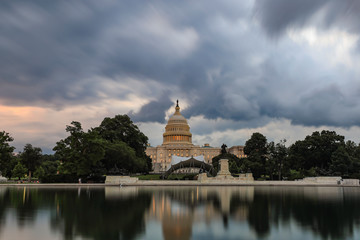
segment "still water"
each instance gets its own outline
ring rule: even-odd
[[[352,187],[208,187],[80,187],[59,188],[37,187],[14,187],[0,186],[0,240],[51,239],[167,239],[270,239],[360,239],[360,188]]]

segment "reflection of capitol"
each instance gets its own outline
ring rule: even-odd
[[[205,238],[223,231],[222,234],[247,232],[251,237],[254,232],[257,238],[263,238],[269,235],[278,234],[277,230],[280,222],[283,228],[290,231],[289,226],[299,226],[298,232],[311,230],[313,234],[318,235],[328,240],[330,235],[337,239],[353,239],[353,229],[359,226],[360,212],[357,208],[360,196],[358,187],[276,187],[250,186],[238,187],[223,186],[215,187],[197,186],[189,187],[105,187],[105,198],[115,204],[123,204],[130,215],[136,212],[147,223],[154,223],[145,227],[145,232],[156,232],[156,239],[178,239]],[[137,211],[138,203],[142,206],[143,211]],[[127,221],[133,218],[125,213]],[[137,201],[137,204],[131,204],[132,201]],[[110,216],[110,219],[121,219]],[[342,219],[339,221],[334,222],[334,219]],[[222,227],[218,228],[222,223]]]
[[[236,239],[278,239],[280,235],[284,238],[309,239],[358,239],[360,226],[360,189],[356,187],[287,187],[267,186],[227,187],[223,186],[213,187],[121,187],[117,186],[95,187],[84,186],[80,187],[67,186],[67,188],[46,186],[41,187],[29,186],[8,187],[3,185],[0,189],[0,239],[22,239],[27,232],[26,238],[37,239],[52,239],[56,238],[69,239],[180,239]],[[44,220],[49,222],[44,225]]]
[[[212,221],[218,220],[230,216],[230,212],[231,200],[236,197],[250,203],[253,199],[254,191],[253,187],[236,188],[228,187],[219,188],[203,187],[191,187],[182,189],[163,188],[162,191],[155,191],[152,196],[152,201],[150,210],[148,216],[149,219],[155,219],[162,222],[163,239],[190,239],[192,232],[192,227],[194,223],[198,223],[205,222],[207,225]],[[231,217],[239,221],[246,221],[248,213],[246,206],[235,209],[231,213]]]
[[[139,187],[125,187],[124,188],[120,187],[105,187],[105,197],[108,199],[119,199],[126,198],[139,195],[138,194]]]
[[[149,212],[145,215],[148,220],[155,220],[161,222],[163,237],[165,239],[190,239],[192,235],[192,228],[195,223],[204,223],[208,225],[213,221],[222,220],[229,217],[236,221],[246,221],[248,217],[248,204],[253,202],[254,194],[254,187],[249,186],[245,187],[222,187],[218,188],[210,187],[184,187],[180,188],[166,187],[148,187],[144,188],[140,187],[105,187],[105,195],[106,199],[122,199],[136,196],[141,193],[147,193],[151,194],[151,202]]]
[[[161,172],[166,170],[168,165],[171,163],[172,156],[186,157],[199,156],[203,156],[205,161],[211,164],[212,158],[220,154],[222,148],[218,147],[212,147],[208,144],[206,144],[202,147],[192,144],[192,135],[187,121],[184,116],[181,115],[178,103],[175,108],[175,112],[169,119],[167,124],[165,128],[165,133],[163,133],[163,144],[159,146],[155,147],[148,146],[146,150],[146,153],[152,160],[153,167],[155,172]],[[243,146],[233,146],[228,149],[229,153],[233,154],[240,158],[245,157],[243,150]]]

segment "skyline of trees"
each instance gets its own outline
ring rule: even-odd
[[[25,145],[23,151],[18,154],[14,153],[15,148],[9,144],[14,140],[10,134],[4,131],[0,132],[0,170],[3,176],[10,178],[23,176],[26,169],[30,182],[33,173],[37,178],[46,175],[65,174],[86,177],[93,176],[126,174],[135,173],[148,173],[152,167],[151,159],[145,153],[148,139],[131,120],[127,115],[117,115],[112,118],[106,117],[98,127],[92,128],[85,132],[82,128],[81,123],[74,121],[66,127],[67,137],[57,142],[54,148],[54,154],[42,154],[41,148],[34,147],[30,144]],[[276,142],[268,142],[266,137],[260,133],[256,132],[245,143],[244,152],[248,157],[240,159],[229,157],[231,173],[239,173],[251,171],[256,179],[272,179],[277,180],[302,178],[308,176],[315,176],[334,175],[346,178],[360,178],[360,145],[352,141],[345,142],[345,137],[329,130],[314,132],[303,139],[299,140],[287,147],[285,145],[286,139]],[[216,160],[220,159],[220,155],[213,158],[213,164],[216,168]]]
[[[151,170],[152,164],[151,160],[145,153],[148,138],[143,134],[127,115],[117,115],[113,118],[105,118],[99,126],[90,129],[86,132],[83,130],[80,122],[73,121],[70,125],[66,126],[66,132],[70,135],[58,141],[53,149],[55,154],[42,154],[41,148],[34,147],[30,144],[25,144],[23,152],[14,153],[15,148],[9,144],[13,139],[9,134],[4,131],[0,133],[0,170],[7,178],[16,177],[21,178],[27,173],[30,182],[33,174],[37,177],[41,177],[45,175],[51,175],[60,174],[72,176],[82,177],[91,177],[109,174],[147,173]]]
[[[315,131],[310,135],[306,136],[304,140],[299,140],[288,147],[285,146],[286,139],[282,140],[278,143],[271,142],[267,143],[266,137],[259,133],[254,133],[249,140],[245,143],[244,151],[247,156],[245,161],[256,179],[260,178],[265,179],[277,180],[288,179],[292,180],[306,177],[323,176],[340,176],[344,178],[360,178],[360,145],[352,141],[344,141],[344,136],[338,135],[335,131],[323,130],[321,132]]]

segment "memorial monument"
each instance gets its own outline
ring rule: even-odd
[[[216,177],[216,179],[234,179],[234,178],[231,174],[229,170],[229,168],[228,159],[220,159],[219,162],[220,169]]]

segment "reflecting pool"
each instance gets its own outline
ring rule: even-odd
[[[268,239],[360,239],[360,188],[354,187],[278,187],[274,186],[264,187],[112,187],[20,187],[0,186],[0,240],[37,239],[156,239]]]

